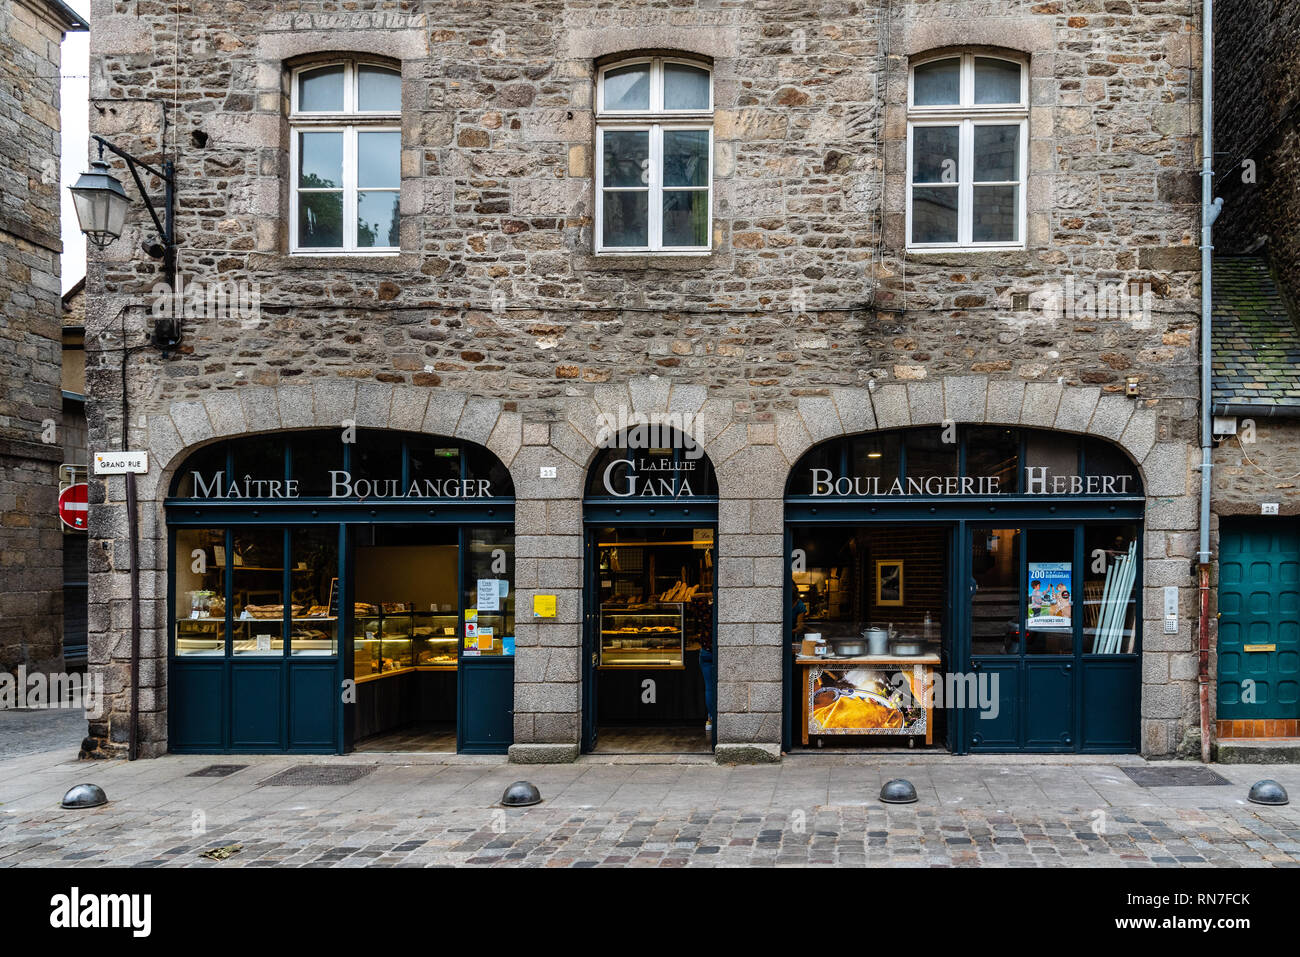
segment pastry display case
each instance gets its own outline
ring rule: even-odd
[[[312,608],[300,616],[296,614],[291,621],[291,655],[330,656],[336,653],[335,641],[337,618],[327,614],[325,609]]]
[[[602,604],[600,618],[600,668],[684,668],[684,604],[679,602],[656,602],[636,605]]]
[[[282,604],[259,604],[249,603],[238,609],[232,624],[232,653],[236,655],[252,655],[273,656],[282,655],[284,648],[284,625],[283,621],[285,610]],[[305,610],[299,605],[293,605],[290,612],[295,616]]]
[[[186,655],[224,656],[225,630],[225,621],[223,617],[187,618],[179,619],[176,624],[176,653]]]
[[[457,664],[458,613],[414,612],[412,616],[412,641],[415,666],[421,668],[455,668]]]
[[[458,612],[417,612],[410,610],[410,603],[387,603],[379,606],[357,602],[353,622],[354,678],[374,677],[417,669],[454,670],[458,660]]]

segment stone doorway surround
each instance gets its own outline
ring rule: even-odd
[[[587,470],[599,450],[602,424],[640,414],[677,424],[705,449],[718,476],[718,761],[779,761],[781,742],[785,484],[790,469],[811,446],[836,436],[917,425],[968,424],[1022,425],[1096,436],[1119,444],[1140,467],[1147,493],[1144,620],[1143,754],[1170,755],[1188,727],[1196,727],[1196,663],[1192,641],[1196,597],[1189,569],[1197,512],[1191,468],[1196,450],[1184,443],[1159,440],[1156,409],[1102,389],[965,375],[864,388],[838,388],[791,400],[793,408],[740,415],[736,399],[710,396],[707,387],[651,376],[619,384],[596,384],[592,395],[558,399],[550,409],[519,411],[513,402],[445,390],[332,378],[299,384],[220,391],[148,414],[143,432],[131,439],[149,450],[152,470],[137,483],[141,507],[141,755],[152,756],[166,752],[167,599],[166,528],[163,501],[176,467],[196,448],[219,439],[263,432],[339,427],[348,419],[359,428],[408,430],[455,437],[484,445],[510,469],[516,490],[517,639],[513,760],[524,764],[576,759],[581,721],[582,578],[582,493]],[[90,509],[91,541],[109,543],[91,563],[90,666],[104,674],[109,703],[105,717],[91,722],[91,736],[112,750],[124,743],[129,706],[129,621],[124,480],[110,476]],[[1166,585],[1180,586],[1180,634],[1161,635],[1161,604],[1155,590]],[[528,612],[537,593],[557,596],[556,618],[535,621]],[[555,466],[556,478],[540,479],[542,466]]]

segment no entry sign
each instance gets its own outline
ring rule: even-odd
[[[88,485],[84,483],[77,483],[67,487],[60,493],[58,501],[58,513],[65,526],[74,530],[87,531],[88,505]]]

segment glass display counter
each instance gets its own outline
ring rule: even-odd
[[[412,636],[415,667],[419,668],[454,669],[457,663],[458,613],[427,613],[417,612],[412,614]]]
[[[337,624],[337,618],[326,615],[307,614],[303,616],[295,616],[291,621],[291,654],[298,656],[330,656],[336,653],[335,637]]]
[[[194,619],[186,618],[177,620],[176,635],[176,653],[184,655],[213,656],[218,657],[224,656],[225,630],[224,617]]]
[[[604,604],[601,608],[600,643],[600,668],[623,668],[664,669],[684,667],[684,603],[660,602],[635,605]]]
[[[354,678],[358,680],[415,670],[455,670],[458,662],[458,612],[415,612],[407,610],[390,611],[378,609],[372,614],[358,614],[353,618]]]

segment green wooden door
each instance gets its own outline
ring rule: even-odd
[[[1300,719],[1300,523],[1293,519],[1251,520],[1223,520],[1220,538],[1218,649],[1218,719],[1223,720]]]

